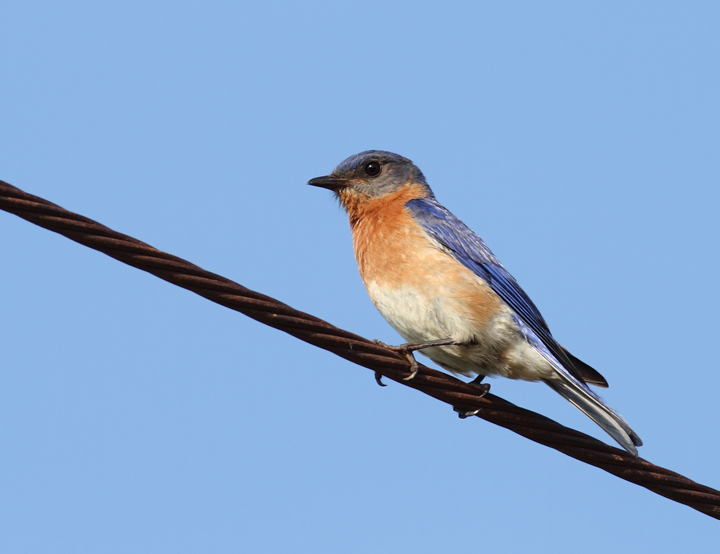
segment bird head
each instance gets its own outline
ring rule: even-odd
[[[310,180],[307,184],[332,190],[346,209],[351,205],[377,199],[396,192],[408,185],[418,185],[425,189],[427,195],[433,195],[421,171],[408,159],[390,152],[375,150],[369,150],[350,157],[339,164],[330,175],[315,178]]]

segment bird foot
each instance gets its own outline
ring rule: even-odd
[[[454,405],[453,410],[458,413],[458,417],[461,419],[465,419],[469,417],[477,415],[481,410],[481,409],[472,410],[468,410]]]
[[[479,394],[477,398],[481,398],[485,396],[489,392],[490,388],[490,384],[486,383],[482,383],[483,379],[484,379],[485,375],[478,375],[476,378],[469,382],[467,384],[478,390]]]
[[[484,383],[480,383],[484,377],[482,375],[468,383],[478,390],[478,395],[475,399],[479,399],[485,396],[490,391],[490,384]],[[454,406],[453,409],[457,412],[460,419],[465,419],[469,417],[477,415],[481,410],[480,408],[473,410],[469,410],[458,406]]]
[[[376,339],[372,341],[375,344],[404,355],[411,365],[411,372],[409,376],[402,379],[406,381],[412,380],[417,374],[419,369],[419,365],[413,354],[414,351],[437,346],[456,345],[460,343],[452,339],[448,338],[418,343],[407,343],[396,346],[389,345]],[[376,373],[376,381],[381,384],[378,378]]]

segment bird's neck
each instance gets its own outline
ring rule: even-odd
[[[427,187],[418,183],[408,183],[396,191],[378,198],[374,198],[366,195],[360,195],[351,190],[341,190],[338,195],[340,202],[348,214],[351,228],[355,234],[357,227],[373,223],[386,223],[400,216],[406,203],[410,200],[427,197]]]
[[[339,199],[348,212],[353,238],[354,251],[361,275],[366,284],[373,279],[376,273],[385,273],[398,270],[399,255],[407,253],[409,235],[417,233],[417,225],[412,220],[412,215],[404,208],[408,201],[427,196],[426,188],[419,184],[408,184],[397,191],[379,198],[369,199],[359,199],[348,195]]]

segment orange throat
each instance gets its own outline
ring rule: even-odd
[[[411,200],[425,197],[427,193],[424,185],[408,183],[397,191],[379,198],[360,195],[351,190],[342,190],[338,195],[341,203],[348,213],[353,237],[354,250],[361,276],[366,285],[382,274],[395,273],[407,260],[412,250],[411,245],[421,232],[404,205]]]

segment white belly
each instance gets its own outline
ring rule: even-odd
[[[502,302],[491,317],[478,318],[473,306],[468,306],[469,298],[482,298],[490,292],[494,295],[485,282],[478,278],[472,286],[482,289],[481,294],[460,294],[452,286],[434,298],[414,287],[402,286],[395,288],[380,286],[375,281],[367,282],[367,288],[372,301],[383,316],[398,333],[408,342],[413,343],[449,338],[463,344],[455,346],[432,347],[420,351],[444,368],[454,373],[470,376],[477,374],[494,375],[526,380],[552,379],[555,371],[547,362],[524,338],[513,318],[513,312]]]

